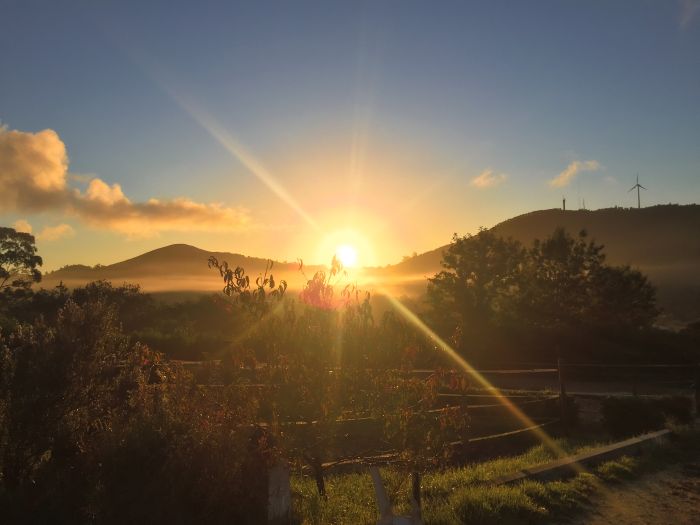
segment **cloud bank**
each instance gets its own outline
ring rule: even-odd
[[[93,227],[116,231],[133,236],[149,235],[163,231],[236,231],[244,228],[251,223],[248,214],[244,209],[227,207],[218,203],[198,203],[185,197],[163,200],[153,198],[143,202],[132,201],[124,193],[119,184],[110,184],[97,177],[89,179],[85,192],[68,186],[68,157],[65,145],[55,131],[48,129],[35,133],[12,130],[0,126],[0,212],[11,212],[32,213],[49,211],[67,213],[74,216]],[[46,233],[48,240],[51,236],[66,235],[67,229],[63,227],[62,232]]]
[[[471,180],[470,184],[475,187],[482,189],[497,186],[503,183],[507,179],[507,175],[503,173],[498,174],[494,173],[492,169],[486,169],[479,175]]]
[[[548,182],[551,187],[563,187],[569,185],[578,174],[582,172],[588,172],[599,171],[601,167],[600,163],[595,160],[590,160],[586,161],[573,161],[556,177]]]

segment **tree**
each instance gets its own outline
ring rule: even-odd
[[[516,307],[516,314],[520,320],[539,327],[554,328],[578,323],[590,305],[591,297],[594,293],[592,279],[603,267],[604,261],[603,246],[587,240],[587,232],[581,231],[576,240],[562,228],[557,228],[545,241],[535,240],[528,253],[527,264],[522,273],[519,285],[520,291]]]
[[[476,236],[469,235],[461,237],[454,235],[453,241],[443,255],[442,266],[446,268],[428,281],[428,301],[432,307],[435,323],[438,329],[451,335],[454,345],[461,348],[466,338],[472,339],[486,327],[491,324],[514,292],[518,276],[523,264],[525,252],[520,243],[511,239],[504,239],[483,228]]]
[[[18,232],[12,228],[0,227],[0,291],[10,288],[29,288],[33,282],[41,282],[41,272],[36,268],[43,264],[42,258],[36,254],[35,239],[30,233]]]
[[[264,431],[280,457],[298,466],[308,465],[315,478],[319,495],[325,496],[324,462],[380,453],[388,441],[409,461],[412,470],[418,471],[449,451],[449,443],[461,436],[465,420],[461,410],[454,409],[431,412],[438,392],[437,376],[430,382],[414,377],[412,357],[418,336],[392,316],[385,316],[384,322],[375,324],[369,295],[341,282],[345,273],[340,262],[334,257],[328,271],[317,271],[305,284],[299,295],[298,308],[293,299],[272,293],[267,274],[257,279],[255,290],[242,268],[231,270],[225,262],[210,260],[210,266],[217,269],[228,285],[224,290],[241,309],[235,313],[240,318],[247,311],[252,312],[236,340],[233,359],[242,364],[244,355],[254,355],[256,360],[247,372],[242,365],[232,372],[232,381],[251,381],[258,386],[247,394],[260,400],[260,419],[270,421]],[[400,361],[405,370],[391,371],[372,368],[381,361],[394,368]]]
[[[614,326],[618,328],[645,328],[652,324],[658,313],[655,303],[655,290],[644,275],[630,268],[606,265],[602,246],[588,240],[587,233],[582,230],[576,239],[559,227],[544,241],[536,240],[529,254],[527,266],[521,275],[518,311],[519,318],[541,328],[556,329],[568,329],[578,326]]]
[[[586,337],[614,330],[635,331],[650,327],[658,314],[654,288],[643,274],[629,267],[605,265],[604,247],[590,240],[584,230],[575,238],[560,227],[542,241],[536,240],[527,251],[516,241],[500,238],[484,229],[475,236],[454,237],[453,242],[445,252],[442,263],[445,269],[429,280],[428,299],[432,307],[433,325],[440,331],[451,338],[453,345],[464,353],[468,342],[470,347],[485,351],[511,352],[511,356],[521,359],[527,344],[532,344],[539,359],[553,357],[544,351],[557,352],[557,347],[581,345]]]

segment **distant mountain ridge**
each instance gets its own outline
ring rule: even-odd
[[[684,269],[684,273],[698,274],[700,267],[700,205],[661,205],[638,209],[613,208],[596,210],[567,210],[555,209],[535,211],[509,219],[494,226],[491,230],[504,237],[510,237],[528,246],[536,239],[545,239],[557,227],[562,227],[575,236],[583,229],[587,232],[589,238],[604,245],[608,263],[618,265],[625,264],[655,273],[671,268]],[[446,245],[414,257],[392,266],[393,271],[412,273],[439,271],[441,258]],[[694,279],[700,284],[700,275],[685,275]]]
[[[528,247],[534,239],[544,239],[559,226],[576,236],[580,230],[587,230],[589,239],[604,245],[608,264],[629,265],[644,272],[659,289],[660,302],[678,318],[691,319],[700,316],[700,205],[659,205],[640,209],[611,208],[592,211],[586,210],[565,211],[557,209],[535,211],[506,220],[491,228],[496,234],[518,240]],[[62,281],[70,287],[101,279],[109,280],[117,284],[124,282],[141,283],[146,291],[210,291],[220,289],[223,283],[217,273],[206,265],[210,255],[233,266],[242,266],[252,278],[265,270],[267,259],[228,252],[211,252],[184,244],[175,244],[157,249],[118,263],[92,268],[81,265],[73,265],[46,274],[42,286],[51,287]],[[426,279],[440,270],[442,254],[447,246],[443,246],[392,265],[381,268],[366,268],[367,287],[392,283],[396,293],[415,294],[425,289]],[[297,264],[275,261],[273,271],[276,279],[287,279],[292,287],[299,287],[304,281]],[[310,277],[320,266],[305,267],[306,275]]]
[[[675,268],[690,266],[700,271],[700,205],[661,205],[639,209],[610,208],[592,211],[588,210],[564,211],[557,209],[535,211],[509,219],[494,226],[491,230],[504,237],[511,237],[529,246],[534,239],[545,239],[557,227],[562,227],[574,235],[585,229],[589,238],[604,245],[608,263],[625,264],[646,269]],[[46,274],[46,279],[127,279],[132,277],[176,275],[212,275],[206,263],[210,256],[227,261],[232,266],[242,266],[250,274],[263,271],[268,259],[227,252],[211,252],[186,244],[174,244],[156,249],[124,261],[109,265],[93,267],[81,265],[71,265]],[[383,268],[374,270],[383,273],[433,273],[440,270],[442,255],[446,245]],[[275,261],[276,270],[296,270],[298,264]]]
[[[659,303],[663,312],[660,322],[668,327],[679,328],[687,323],[700,318],[700,205],[688,205],[661,205],[638,209],[611,208],[592,211],[588,210],[564,211],[560,209],[541,210],[514,217],[495,226],[491,229],[500,236],[514,238],[529,247],[535,239],[544,239],[552,233],[556,227],[562,227],[575,236],[582,230],[586,230],[589,239],[603,245],[607,264],[628,265],[643,272],[657,288]],[[414,294],[419,282],[441,270],[441,260],[447,245],[416,256],[385,269],[386,275],[404,274],[414,276]]]
[[[149,285],[143,287],[148,291],[187,290],[204,291],[221,288],[223,283],[215,269],[210,269],[207,263],[210,257],[214,256],[221,262],[226,261],[233,268],[241,266],[252,279],[265,270],[268,259],[227,252],[211,252],[186,244],[174,244],[155,249],[130,259],[109,265],[99,265],[92,267],[81,265],[71,265],[46,274],[41,284],[46,287],[54,286],[61,282],[70,287],[97,280],[108,280],[118,284],[125,282],[141,284],[156,283],[155,286]],[[283,275],[288,276],[298,271],[299,264],[273,261],[273,272],[276,276]],[[309,267],[307,271],[315,271],[316,267]]]
[[[249,257],[241,254],[226,252],[209,252],[187,244],[174,244],[155,249],[130,259],[109,265],[99,265],[95,268],[81,265],[71,265],[47,274],[46,277],[82,275],[89,273],[105,278],[113,277],[120,278],[125,278],[133,276],[145,276],[156,275],[161,276],[167,273],[190,274],[207,273],[207,261],[211,255],[221,260],[226,260],[235,267],[237,265],[254,268],[260,267],[264,268],[267,260],[255,257]]]

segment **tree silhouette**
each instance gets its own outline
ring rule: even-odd
[[[603,246],[588,240],[587,233],[582,230],[576,239],[559,227],[544,241],[535,241],[529,253],[528,262],[521,275],[518,311],[521,320],[527,320],[533,324],[548,328],[570,328],[574,326],[610,326],[634,328],[650,327],[658,312],[655,305],[655,290],[644,275],[628,267],[606,266]]]
[[[516,241],[501,238],[484,229],[474,236],[455,237],[444,254],[442,263],[445,269],[429,279],[428,294],[433,324],[438,331],[451,338],[452,344],[465,355],[501,347],[522,348],[524,341],[555,342],[555,346],[581,340],[582,336],[609,329],[634,331],[651,327],[658,314],[655,290],[643,274],[627,266],[606,266],[603,246],[589,240],[584,230],[575,238],[560,227],[542,241],[536,240],[527,251]]]
[[[511,239],[504,239],[483,228],[478,234],[460,237],[455,234],[451,244],[444,254],[442,264],[445,269],[428,280],[428,301],[433,309],[436,326],[444,332],[451,334],[454,344],[460,348],[467,338],[473,343],[486,326],[492,323],[497,315],[504,308],[513,292],[524,260],[525,252],[520,243]]]
[[[18,232],[14,228],[0,227],[0,291],[9,288],[29,288],[33,282],[41,282],[41,272],[36,268],[43,264],[42,258],[36,254],[35,240],[34,236],[28,233]]]

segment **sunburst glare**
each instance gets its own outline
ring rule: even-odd
[[[353,268],[357,265],[358,259],[358,254],[356,250],[352,245],[344,244],[337,247],[335,254],[338,259],[342,264],[346,268]]]

